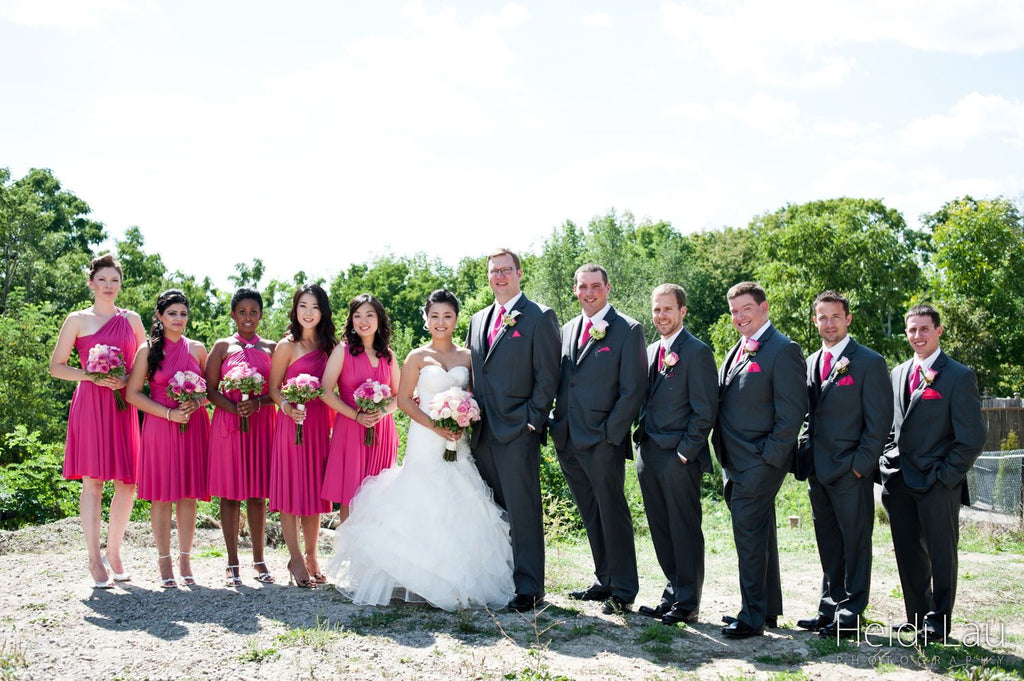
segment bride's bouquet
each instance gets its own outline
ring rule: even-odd
[[[193,371],[178,371],[168,383],[167,396],[178,402],[179,406],[191,400],[201,401],[206,398],[206,381]],[[180,433],[186,432],[188,422],[179,424]]]
[[[323,395],[323,389],[319,379],[312,375],[303,373],[287,380],[282,386],[281,392],[285,400],[293,404],[300,411],[304,411],[306,403]],[[303,425],[300,423],[296,425],[295,445],[303,445]]]
[[[428,414],[437,426],[461,435],[473,422],[480,420],[480,407],[470,392],[457,387],[452,387],[435,395],[428,407]],[[452,462],[457,460],[456,448],[458,443],[447,439],[444,461]]]
[[[368,378],[353,392],[353,397],[359,409],[365,412],[384,412],[393,400],[390,386]],[[374,427],[366,427],[364,438],[364,446],[371,446],[374,441]]]
[[[90,349],[85,365],[85,373],[92,378],[120,377],[127,373],[122,350],[116,346],[97,344]],[[120,389],[113,391],[118,410],[125,411],[127,407],[124,397]]]
[[[219,386],[220,392],[225,393],[231,390],[237,390],[241,392],[241,401],[246,402],[250,396],[260,396],[263,392],[265,379],[258,371],[246,362],[240,362],[229,370],[222,379]],[[240,416],[240,432],[248,432],[250,427],[246,416]]]

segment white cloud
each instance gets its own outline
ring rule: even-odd
[[[901,132],[900,137],[908,145],[918,148],[963,150],[972,141],[984,138],[993,138],[1012,147],[1024,147],[1024,102],[1010,100],[998,95],[985,95],[975,92],[964,96],[954,104],[950,112],[913,121]]]
[[[741,122],[751,128],[767,135],[793,138],[799,135],[795,125],[800,109],[792,102],[776,98],[764,93],[756,93],[744,102],[720,101],[715,104],[715,111],[727,117]]]
[[[54,27],[67,30],[82,30],[95,28],[101,24],[103,15],[113,12],[136,12],[140,7],[152,5],[149,1],[129,0],[12,0],[0,7],[0,15],[17,24],[32,27]]]
[[[749,71],[761,84],[797,88],[818,88],[839,85],[856,66],[855,60],[843,53],[850,45],[886,41],[921,50],[980,55],[1013,50],[1024,46],[1024,4],[1014,0],[866,0],[857,4],[835,0],[777,0],[771,3],[749,0],[727,0],[720,2],[695,1],[662,2],[662,22],[665,29],[684,48],[707,53],[730,75]]]
[[[611,17],[606,13],[598,12],[588,14],[584,17],[583,24],[584,26],[592,28],[607,28],[613,25]]]
[[[710,120],[713,114],[712,108],[706,105],[694,102],[686,102],[663,109],[661,113],[662,119],[676,119],[678,118],[700,122],[704,122]]]

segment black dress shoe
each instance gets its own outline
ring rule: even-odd
[[[764,628],[754,628],[741,621],[735,621],[721,629],[721,633],[728,638],[745,638],[764,635]]]
[[[680,607],[673,607],[662,616],[662,622],[667,625],[673,625],[679,623],[692,624],[697,622],[699,614],[699,610],[686,610]]]
[[[773,615],[774,616],[767,616],[765,619],[765,628],[778,628],[778,617]],[[726,624],[730,624],[734,623],[738,621],[735,617],[729,616],[722,616],[722,622]]]
[[[517,594],[507,605],[507,609],[517,612],[525,612],[534,610],[542,600],[542,597],[523,594]]]
[[[631,610],[631,604],[626,602],[622,598],[613,595],[605,600],[602,610],[603,614],[612,615],[624,615]]]
[[[655,607],[643,606],[639,606],[638,613],[645,616],[657,619],[661,619],[665,613],[671,610],[671,604],[663,603]]]
[[[812,618],[798,620],[796,624],[800,628],[811,631],[817,631],[832,623],[834,620],[819,614]]]
[[[569,592],[568,597],[573,600],[594,601],[605,601],[612,595],[610,590],[595,585],[583,590]]]
[[[833,621],[818,629],[818,635],[824,638],[851,639],[858,637],[860,629],[856,626],[841,626],[838,622]]]

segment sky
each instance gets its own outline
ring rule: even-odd
[[[611,210],[671,224],[682,233],[748,224],[754,216],[794,203],[845,196],[881,199],[915,226],[921,216],[962,195],[1024,197],[1024,3],[1017,0],[798,0],[469,2],[147,0],[0,0],[0,164],[18,178],[34,167],[49,168],[66,188],[86,201],[114,239],[135,225],[168,267],[224,284],[237,263],[262,258],[271,277],[290,278],[298,270],[330,280],[340,269],[384,255],[423,252],[449,263],[502,246],[538,252],[553,230],[569,219],[580,225]]]

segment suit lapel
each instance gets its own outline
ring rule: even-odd
[[[579,355],[575,365],[579,366],[588,355],[593,347],[597,342],[592,336],[583,348],[579,351]],[[614,307],[610,307],[603,320],[607,323],[606,330],[606,335],[610,330],[611,326],[617,316]],[[582,314],[581,317],[581,321],[580,334],[582,334]]]
[[[851,337],[843,353],[838,357],[834,358],[831,372],[821,387],[821,393],[819,401],[824,399],[827,394],[835,384],[839,376],[837,373],[836,368],[843,357],[847,357],[852,364],[852,358],[856,351],[857,347],[855,342]]]
[[[917,388],[910,397],[910,400],[906,408],[904,418],[907,418],[911,412],[921,400],[924,392],[930,385],[922,376],[921,380]],[[937,375],[936,380],[946,362],[946,355],[942,351],[930,367]],[[904,378],[914,364],[912,359],[904,374]]]
[[[490,359],[495,349],[502,341],[510,327],[503,323],[500,328],[493,342],[488,349],[485,359],[485,363]],[[494,303],[490,314],[486,333],[489,334],[490,329],[494,322],[494,316],[498,310],[497,303]],[[506,316],[510,315],[515,310],[517,310],[524,306],[526,298],[524,293],[515,306],[511,309],[506,311]]]

